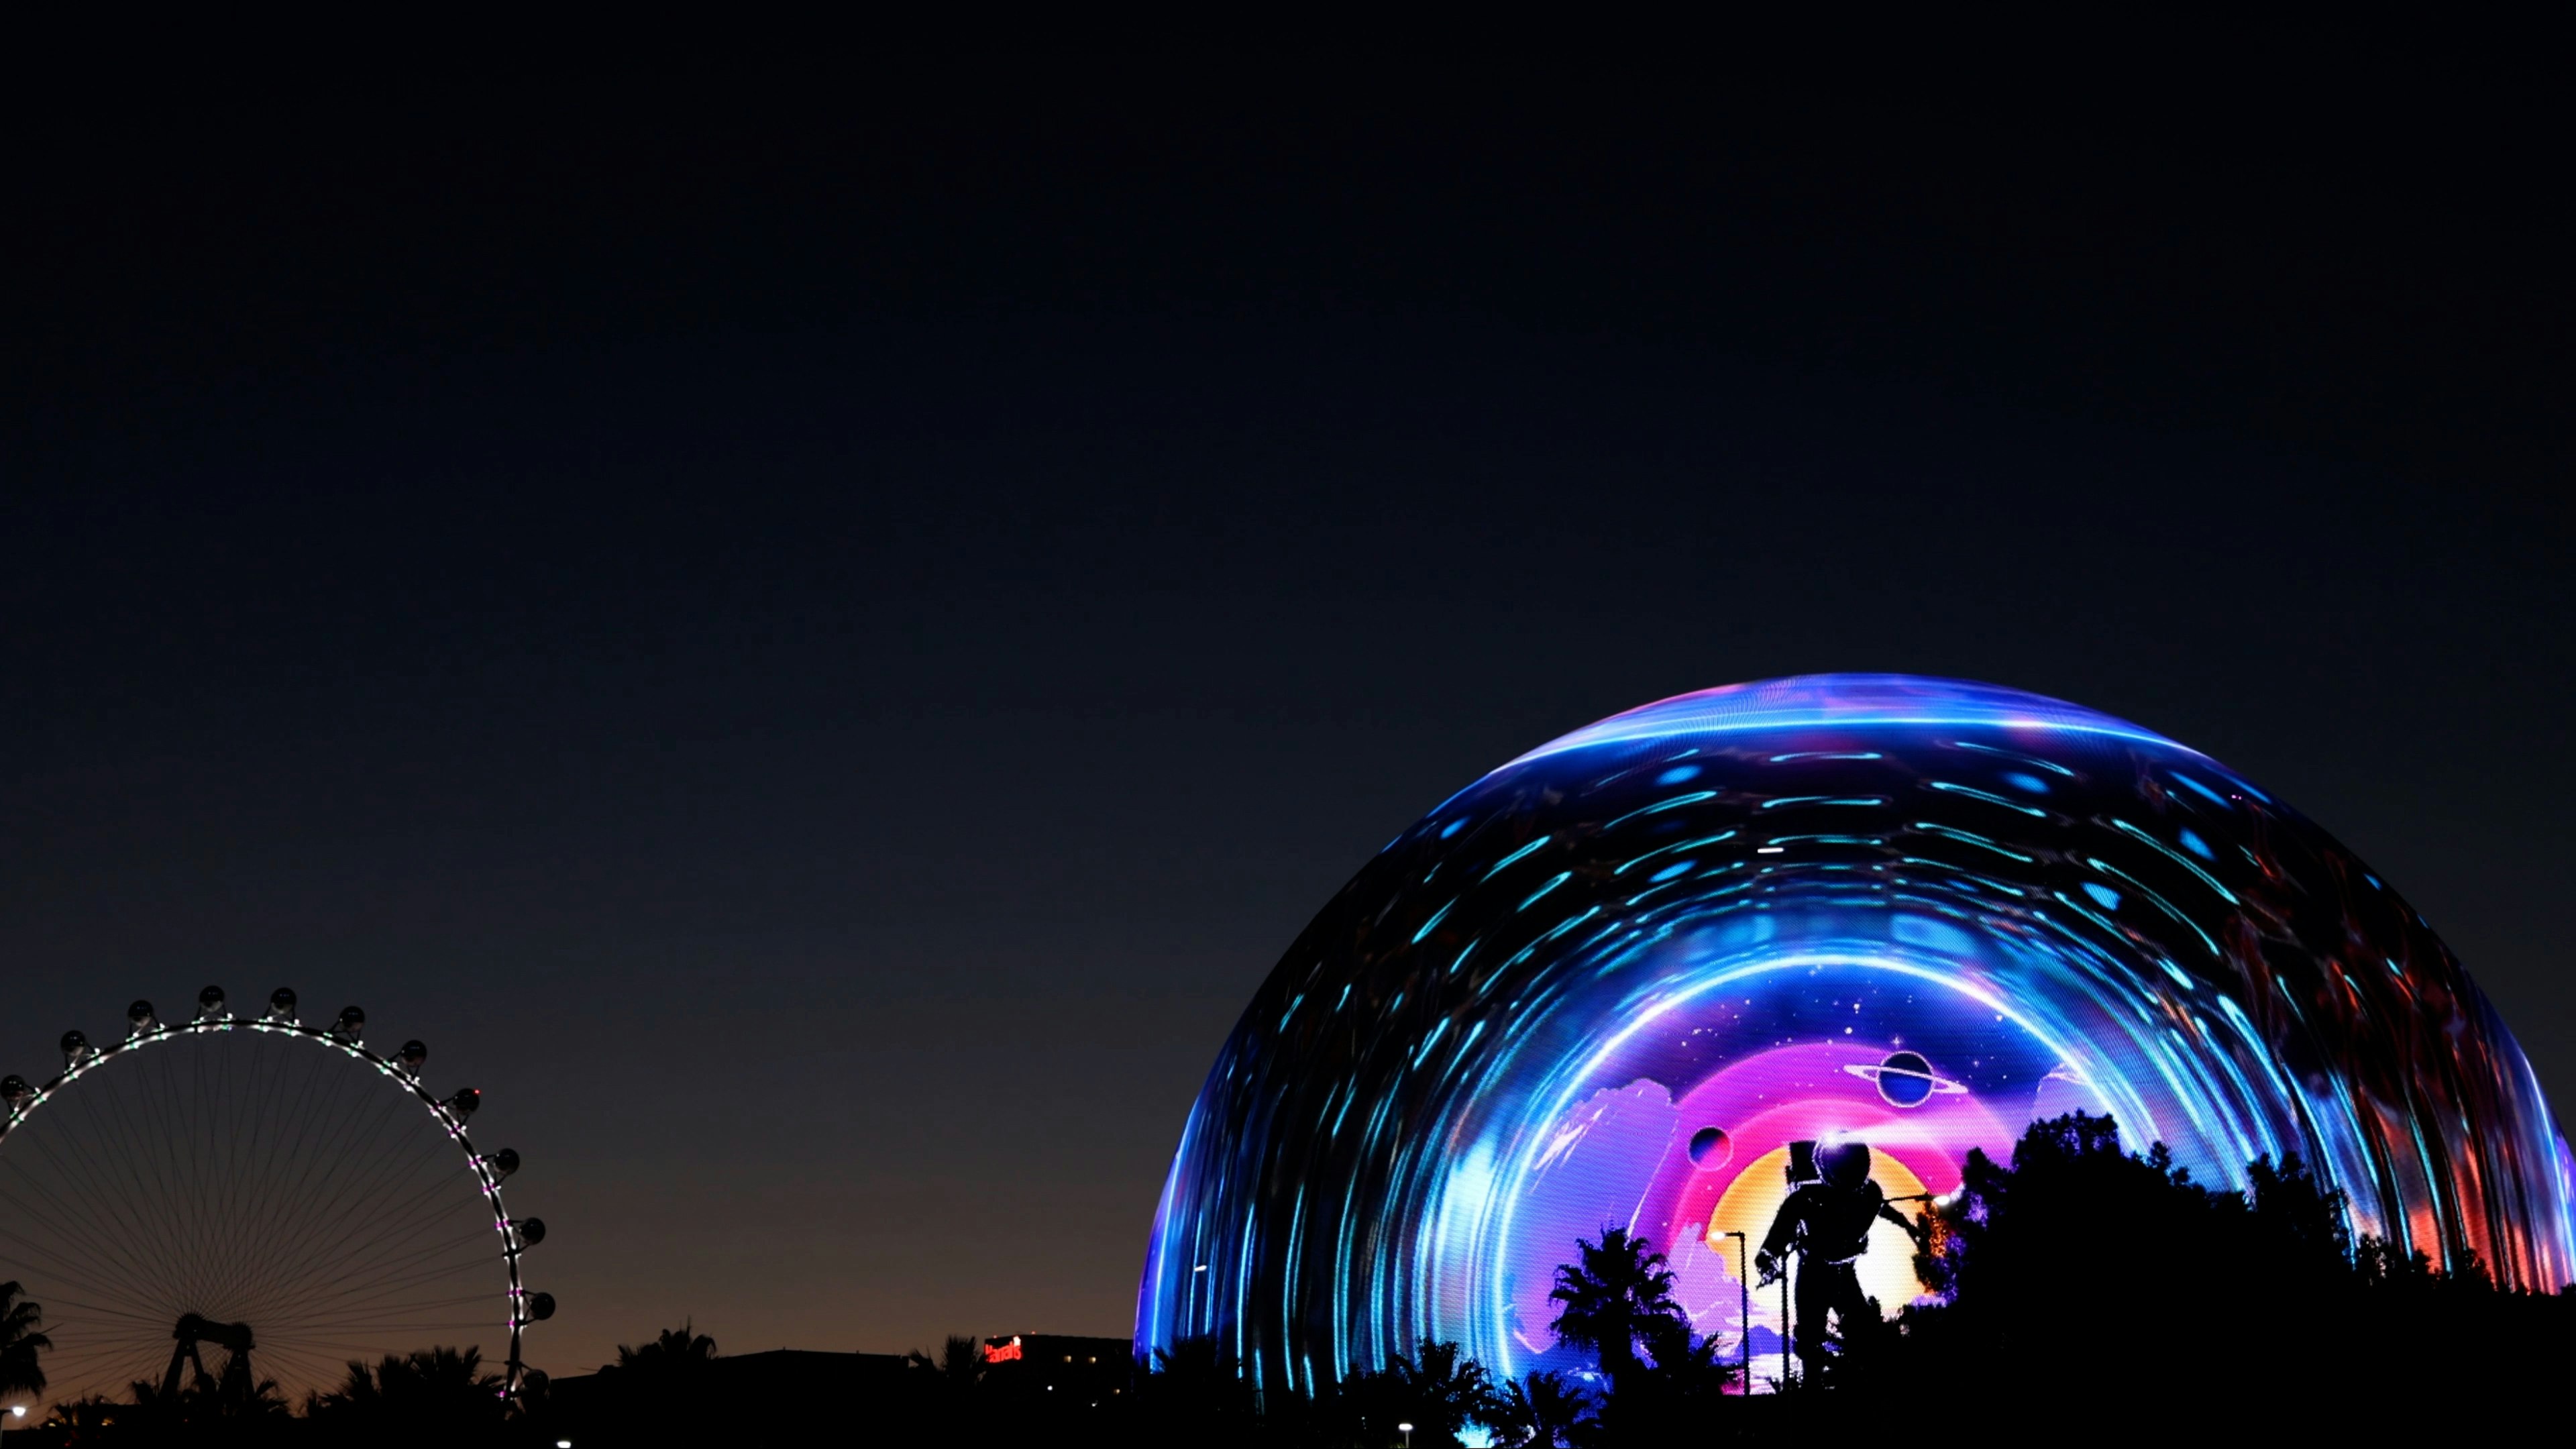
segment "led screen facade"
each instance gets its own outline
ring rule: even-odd
[[[1389,843],[1306,929],[1242,1016],[1193,1108],[1157,1211],[1137,1312],[1140,1350],[1211,1335],[1261,1383],[1310,1390],[1429,1339],[1454,1340],[1501,1373],[1576,1366],[1549,1336],[1551,1271],[1605,1225],[1626,1225],[1668,1253],[1695,1329],[1761,1355],[1778,1353],[1784,1308],[1776,1291],[1746,1295],[1737,1265],[1774,1219],[1805,1143],[1867,1143],[1870,1176],[1890,1199],[1953,1191],[1971,1148],[2003,1157],[2030,1121],[2076,1111],[2110,1116],[2133,1151],[2161,1141],[2203,1181],[2243,1186],[2250,1160],[2300,1156],[2348,1194],[2351,1225],[2456,1265],[2471,1251],[2505,1283],[2553,1289],[2576,1278],[2576,1170],[2522,1051],[2441,941],[2387,884],[2304,817],[2214,760],[2147,730],[2079,707],[1984,684],[1838,674],[1733,686],[1646,705],[1551,742],[1482,778]],[[1855,1265],[1864,1288],[1892,1311],[1920,1293],[1902,1230],[1883,1221]]]

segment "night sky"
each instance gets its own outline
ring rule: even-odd
[[[123,77],[18,100],[0,267],[0,1070],[50,1073],[64,1027],[113,1036],[127,1000],[296,986],[311,1016],[360,1001],[380,1042],[427,1038],[433,1086],[485,1089],[477,1136],[526,1155],[513,1204],[553,1226],[530,1271],[565,1307],[529,1340],[537,1365],[574,1373],[687,1316],[728,1349],[933,1347],[942,1332],[1126,1333],[1154,1198],[1188,1104],[1236,1013],[1307,918],[1391,835],[1493,764],[1599,716],[1684,689],[1850,668],[1970,676],[2085,702],[2205,749],[2302,807],[2406,892],[2490,991],[2561,1102],[2576,1085],[2576,989],[2565,970],[2576,579],[2563,116],[2462,78],[2375,72],[2279,88],[2086,79],[2052,90],[1744,89],[1711,76],[1476,63],[1406,74],[1081,60],[301,84]]]

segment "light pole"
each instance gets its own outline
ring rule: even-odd
[[[4,1434],[8,1421],[22,1420],[26,1416],[27,1410],[23,1405],[12,1405],[8,1411],[6,1420],[0,1420],[0,1434]]]
[[[1741,1375],[1745,1396],[1751,1396],[1752,1378],[1750,1362],[1750,1331],[1753,1325],[1750,1316],[1749,1239],[1746,1231],[1726,1231],[1723,1235],[1737,1238],[1739,1246],[1738,1279],[1739,1283],[1742,1338],[1740,1347]]]
[[[1396,1426],[1404,1437],[1404,1443],[1405,1449],[1410,1449],[1410,1443],[1411,1435],[1415,1426],[1407,1421]]]

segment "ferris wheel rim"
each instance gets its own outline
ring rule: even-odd
[[[150,1027],[132,1030],[123,1041],[101,1047],[82,1042],[81,1052],[52,1077],[17,1101],[0,1103],[0,1148],[45,1102],[114,1059],[148,1046],[187,1037],[242,1031],[305,1039],[370,1065],[428,1111],[432,1119],[462,1151],[472,1176],[494,1215],[493,1230],[501,1241],[507,1288],[509,1346],[500,1393],[506,1399],[521,1393],[531,1372],[523,1362],[523,1335],[531,1296],[525,1289],[520,1260],[529,1244],[518,1238],[500,1186],[505,1174],[494,1171],[493,1159],[475,1149],[464,1116],[425,1087],[422,1078],[394,1058],[337,1029],[276,1017],[247,1018],[228,1013],[178,1023],[154,1020]]]

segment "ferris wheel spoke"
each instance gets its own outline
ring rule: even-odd
[[[9,1271],[22,1283],[32,1276],[41,1283],[44,1275],[25,1272],[24,1267],[66,1259],[98,1283],[135,1298],[149,1298],[149,1281],[136,1277],[125,1264],[92,1251],[83,1243],[62,1243],[58,1236],[41,1241],[31,1240],[14,1228],[0,1225],[0,1238],[15,1246],[18,1261]],[[22,1220],[33,1221],[32,1216],[22,1213]],[[9,1195],[0,1194],[1,1201]]]
[[[251,1301],[244,1311],[266,1311],[277,1317],[292,1321],[328,1311],[336,1304],[360,1300],[361,1293],[377,1300],[413,1285],[416,1275],[396,1276],[397,1263],[378,1264],[369,1277],[354,1284],[309,1276],[283,1286],[272,1295]],[[434,1281],[437,1276],[460,1275],[489,1270],[488,1259],[466,1259],[452,1262],[421,1281]]]
[[[165,1240],[169,1237],[179,1210],[167,1180],[158,1181],[159,1192],[144,1180],[146,1172],[157,1170],[158,1156],[147,1149],[148,1136],[137,1128],[126,1109],[124,1092],[103,1092],[94,1097],[108,1109],[100,1115],[114,1117],[116,1129],[115,1149],[105,1159],[123,1171],[135,1192],[133,1205],[140,1215],[156,1203],[160,1209],[154,1215],[158,1232]]]
[[[191,1160],[183,1151],[179,1133],[165,1131],[152,1135],[165,1178],[170,1185],[167,1206],[171,1219],[168,1241],[175,1250],[189,1251],[199,1247],[201,1230],[183,1205],[192,1198],[196,1179]],[[149,1054],[149,1068],[138,1085],[139,1091],[149,1093],[148,1111],[167,1125],[186,1120],[180,1104],[170,1051],[156,1050]]]
[[[258,1292],[258,1285],[283,1283],[299,1275],[310,1276],[300,1265],[309,1262],[311,1230],[303,1219],[312,1215],[280,1211],[275,1197],[255,1200],[246,1213],[250,1222],[261,1225],[257,1231],[240,1235],[245,1245],[245,1257],[235,1266],[225,1286],[230,1296]],[[345,1166],[346,1153],[330,1152],[330,1160],[317,1176],[312,1154],[307,1154],[298,1178],[306,1192],[302,1198],[287,1194],[282,1202],[311,1204],[315,1188],[326,1188]],[[336,1198],[323,1206],[336,1216],[342,1203]]]
[[[137,1322],[157,1322],[163,1317],[160,1304],[102,1297],[56,1293],[46,1305],[49,1321],[48,1333],[54,1323],[57,1308],[70,1310],[79,1317],[63,1321],[67,1324],[76,1324],[84,1320],[107,1319],[129,1320]]]
[[[471,1316],[472,1303],[390,1316],[355,1316],[303,1325],[301,1333],[289,1334],[288,1338],[320,1338],[338,1341],[365,1336],[382,1343],[388,1335],[413,1335],[433,1329],[492,1329],[499,1326],[489,1316]],[[416,1336],[409,1341],[420,1343]]]
[[[158,1188],[157,1198],[164,1224],[164,1241],[175,1246],[190,1237],[189,1215],[185,1208],[189,1183],[181,1167],[173,1134],[168,1131],[149,1131],[144,1124],[160,1110],[158,1095],[148,1091],[151,1085],[169,1082],[169,1052],[155,1049],[159,1042],[129,1047],[129,1051],[149,1051],[150,1073],[133,1078],[132,1111],[128,1112],[128,1092],[120,1091],[104,1094],[117,1112],[127,1147],[137,1165],[148,1167]],[[179,1119],[162,1116],[165,1123]]]
[[[271,1121],[269,1084],[281,1054],[255,1050],[248,1057],[243,1110],[228,1117],[227,1123],[231,1128],[227,1144],[233,1162],[259,1164],[261,1140]],[[231,1222],[250,1221],[246,1199],[248,1185],[257,1180],[258,1172],[237,1170],[226,1174],[224,1212]],[[262,1043],[266,1034],[253,1032],[245,1040]],[[235,1244],[246,1247],[240,1234],[235,1234]]]
[[[482,1348],[485,1332],[492,1327],[489,1320],[431,1319],[422,1318],[383,1324],[357,1324],[280,1341],[281,1349],[340,1359],[359,1354],[401,1356],[435,1346],[455,1348]],[[422,1346],[398,1351],[384,1346],[392,1341]]]
[[[265,1139],[280,1131],[282,1115],[291,1108],[291,1100],[278,1090],[280,1078],[291,1065],[283,1052],[260,1050],[252,1058],[248,1093],[242,1110],[228,1117],[232,1140],[229,1147],[236,1161],[253,1164],[256,1170],[231,1174],[226,1183],[224,1211],[229,1221],[243,1226],[263,1222],[259,1197],[271,1177],[264,1164],[289,1160]],[[256,1252],[256,1237],[237,1228],[233,1236],[245,1255],[236,1271],[250,1271],[257,1266],[248,1259]],[[266,1044],[269,1034],[258,1032],[251,1039]]]
[[[423,1268],[386,1280],[379,1285],[372,1286],[363,1294],[353,1290],[340,1296],[318,1299],[317,1303],[346,1305],[379,1302],[388,1294],[415,1289],[476,1270],[481,1264],[451,1263]]]
[[[306,1154],[294,1188],[281,1197],[318,1221],[330,1221],[339,1200],[325,1198],[329,1184],[341,1176],[344,1165],[356,1157],[362,1142],[386,1140],[385,1128],[391,1125],[391,1108],[397,1105],[382,1094],[370,1094],[361,1109],[360,1099],[345,1094],[336,1120],[310,1153]]]
[[[311,1354],[316,1359],[348,1359],[352,1356],[400,1356],[384,1345],[391,1337],[417,1344],[443,1336],[461,1336],[489,1328],[489,1320],[460,1320],[456,1318],[411,1318],[400,1323],[357,1323],[344,1330],[331,1330],[278,1340],[280,1354]],[[482,1343],[461,1343],[461,1348],[482,1348]],[[404,1348],[403,1354],[415,1354],[416,1348]]]
[[[416,1264],[388,1263],[380,1266],[373,1276],[361,1283],[351,1283],[310,1294],[304,1300],[313,1311],[327,1311],[350,1304],[386,1302],[389,1298],[449,1279],[463,1277],[484,1271],[489,1265],[478,1260],[451,1258]]]
[[[149,1358],[129,1346],[122,1349],[97,1351],[73,1358],[58,1353],[50,1356],[47,1391],[57,1400],[93,1393],[109,1394],[152,1372]]]
[[[413,1238],[424,1226],[437,1221],[453,1211],[450,1202],[424,1193],[410,1196],[402,1207],[359,1229],[354,1227],[328,1242],[316,1245],[309,1255],[309,1261],[336,1276],[370,1253],[378,1251],[373,1244],[386,1239]],[[475,1237],[492,1230],[487,1208],[475,1227]],[[432,1245],[418,1243],[415,1237],[411,1251],[423,1251]]]
[[[76,1154],[58,1153],[52,1141],[40,1140],[32,1150],[43,1153],[77,1202],[66,1203],[65,1207],[93,1222],[116,1220],[122,1230],[121,1241],[131,1243],[144,1240],[144,1234],[118,1210],[95,1180],[95,1172]],[[125,1267],[139,1278],[149,1279],[149,1267],[128,1252],[115,1254],[124,1260]],[[55,1231],[64,1230],[56,1224]]]
[[[174,1185],[173,1210],[179,1224],[173,1240],[193,1250],[201,1246],[203,1229],[196,1218],[178,1207],[181,1200],[192,1200],[204,1171],[193,1133],[171,1132],[161,1133],[161,1143]],[[152,1052],[153,1082],[161,1088],[153,1105],[161,1121],[174,1125],[189,1120],[173,1059],[174,1051]]]
[[[445,1281],[466,1280],[489,1270],[489,1263],[464,1262],[442,1265],[397,1277],[375,1277],[362,1287],[342,1289],[315,1287],[253,1310],[266,1313],[270,1322],[287,1324],[307,1322],[353,1310],[376,1312],[410,1312],[421,1292]]]
[[[166,1317],[154,1307],[148,1310],[142,1307],[120,1309],[104,1304],[92,1304],[57,1297],[56,1301],[75,1310],[75,1316],[60,1323],[49,1322],[45,1330],[49,1338],[64,1341],[84,1335],[103,1336],[130,1335],[138,1325],[147,1326],[162,1324]]]
[[[233,1118],[236,1151],[240,1159],[257,1165],[277,1160],[271,1139],[276,1134],[280,1119],[280,1080],[290,1062],[284,1052],[260,1051],[252,1055],[251,1093],[245,1110]],[[268,1173],[263,1169],[238,1173],[232,1178],[230,1210],[236,1221],[250,1228],[235,1237],[242,1250],[237,1272],[255,1272],[257,1210],[255,1198]],[[252,1026],[253,1041],[265,1041],[269,1035]]]
[[[254,1363],[264,1358],[272,1363],[283,1361],[308,1367],[320,1367],[327,1373],[337,1366],[338,1350],[306,1340],[292,1339],[273,1339],[263,1335],[254,1354]],[[310,1378],[308,1374],[299,1373],[296,1378]]]
[[[371,1140],[381,1145],[390,1139],[384,1129],[392,1123],[397,1102],[387,1101],[376,1105],[376,1117],[361,1124],[353,1124],[351,1140],[345,1144],[335,1143],[309,1170],[321,1171],[323,1184],[339,1181],[341,1194],[376,1190],[383,1175],[410,1167],[416,1171],[423,1163],[454,1163],[446,1143],[412,1144],[412,1150],[400,1153],[380,1149],[371,1153],[362,1151],[358,1144]],[[317,1216],[330,1221],[341,1200],[316,1189],[305,1198]],[[371,1156],[374,1160],[369,1166],[353,1170],[350,1165]],[[357,1136],[362,1126],[366,1136]]]
[[[422,1191],[401,1192],[404,1187],[425,1188],[430,1178],[448,1175],[434,1167],[424,1171],[421,1163],[403,1163],[385,1158],[351,1176],[334,1190],[321,1207],[321,1221],[340,1224],[330,1242],[322,1245],[321,1254],[328,1256],[357,1234],[370,1230],[369,1226],[351,1219],[343,1210],[350,1201],[399,1196],[418,1202],[430,1196]],[[432,1212],[446,1206],[432,1200]]]
[[[219,1244],[217,1206],[220,1200],[220,1185],[230,1176],[231,1164],[205,1110],[210,1103],[224,1103],[228,1109],[235,1105],[232,1095],[231,1043],[223,1036],[202,1036],[192,1039],[198,1082],[179,1120],[186,1124],[189,1141],[199,1160],[195,1220],[201,1225],[199,1263],[211,1261]]]
[[[435,1305],[423,1305],[418,1311],[399,1315],[351,1315],[297,1324],[292,1330],[275,1335],[282,1342],[325,1339],[336,1342],[357,1334],[441,1327],[473,1327],[489,1325],[490,1319],[464,1319],[457,1310],[471,1307],[482,1300],[478,1298],[460,1302],[451,1300]]]
[[[326,1356],[336,1356],[366,1352],[383,1341],[379,1338],[361,1336],[353,1330],[348,1336],[299,1338],[287,1345],[287,1350]],[[488,1320],[447,1319],[414,1321],[389,1326],[398,1332],[424,1334],[473,1334],[492,1327]],[[480,1348],[480,1343],[470,1342],[448,1346]],[[375,1352],[386,1352],[378,1347]]]
[[[316,1103],[316,1092],[324,1067],[338,1065],[309,1052],[298,1056],[300,1081],[292,1095],[292,1105],[282,1112],[279,1126],[280,1154],[298,1166],[292,1184],[284,1181],[285,1174],[262,1179],[252,1210],[255,1221],[274,1221],[282,1215],[283,1206],[300,1201],[318,1164],[337,1161],[337,1155],[309,1150],[317,1116],[325,1109]],[[354,1102],[353,1096],[343,1093],[338,1102],[343,1109]]]
[[[159,1104],[160,1120],[173,1126],[165,1141],[176,1167],[175,1175],[183,1193],[193,1202],[208,1169],[195,1131],[182,1129],[182,1124],[192,1124],[187,1102],[199,1099],[188,1095],[180,1082],[180,1072],[172,1057],[179,1053],[175,1050],[156,1054],[164,1094]],[[180,1213],[182,1250],[194,1256],[203,1246],[205,1228],[196,1214]],[[192,1086],[202,1088],[203,1062],[200,1050],[185,1051]]]
[[[15,1220],[43,1229],[46,1235],[42,1240],[31,1240],[13,1228],[0,1224],[0,1236],[20,1246],[29,1265],[43,1264],[51,1257],[68,1258],[103,1285],[109,1285],[136,1298],[151,1298],[152,1276],[122,1253],[113,1252],[71,1234],[50,1210],[22,1199],[4,1184],[0,1184],[0,1202],[7,1202]]]
[[[352,1233],[314,1251],[310,1260],[324,1270],[336,1275],[362,1256],[373,1251],[373,1240],[409,1235],[423,1225],[435,1221],[450,1209],[434,1198],[413,1198],[401,1215],[386,1218],[363,1239]],[[414,1245],[408,1252],[416,1255],[440,1250],[443,1243],[477,1241],[492,1230],[487,1223],[478,1223],[471,1235]]]
[[[386,1321],[429,1313],[447,1315],[450,1310],[489,1303],[488,1294],[449,1294],[433,1298],[419,1298],[389,1309],[382,1305],[359,1301],[312,1313],[297,1321],[294,1327],[307,1330],[317,1325]]]

